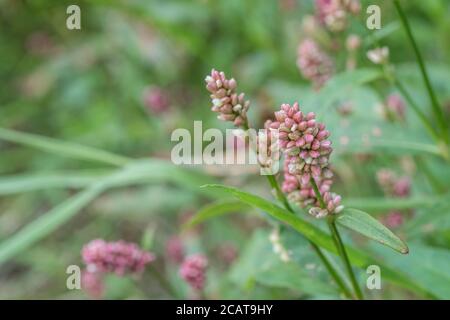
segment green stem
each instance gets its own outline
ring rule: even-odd
[[[282,202],[286,209],[292,213],[294,213],[294,211],[290,205],[285,195],[280,188],[278,183],[274,175],[268,175],[266,176],[273,190],[275,190],[277,199],[281,202]]]
[[[388,65],[384,64],[382,66],[383,73],[388,82],[392,85],[396,86],[397,88],[419,118],[432,137],[437,141],[440,141],[439,135],[432,123],[420,109],[414,101],[411,96],[403,85],[393,71],[393,68]]]
[[[441,194],[445,192],[445,188],[439,180],[431,171],[428,166],[423,157],[419,156],[416,156],[415,159],[420,173],[421,171],[428,180],[433,190],[436,194]]]
[[[358,284],[355,276],[344,245],[341,238],[332,216],[328,220],[328,224],[338,250],[341,257],[344,262],[346,268],[348,273],[357,298],[360,300],[364,299],[362,292]]]
[[[354,272],[351,266],[347,253],[333,219],[334,218],[330,216],[328,220],[328,225],[330,229],[331,235],[332,233],[332,238],[340,256],[346,268],[356,295],[356,299],[364,299],[361,291],[355,277]],[[316,196],[322,209],[326,209],[326,205],[322,196],[314,179],[311,176],[310,181]]]
[[[311,245],[317,254],[324,264],[326,268],[330,274],[344,294],[347,297],[351,299],[353,298],[352,294],[343,281],[337,272],[334,268],[330,263],[318,246],[311,242],[310,243]]]
[[[411,106],[413,110],[421,120],[424,125],[430,134],[436,141],[440,140],[438,133],[435,128],[429,120],[414,101],[406,89],[400,82],[397,78],[394,78],[393,82],[397,88],[407,101],[410,106]]]
[[[337,272],[328,260],[321,250],[316,244],[309,240],[307,240],[317,254],[327,270],[338,286],[342,291],[347,298],[352,298],[352,295]],[[295,215],[295,212],[290,205],[285,195],[282,191],[274,175],[268,175],[267,178],[272,188],[275,190],[277,198],[280,202],[282,202],[286,209]]]
[[[405,30],[410,41],[416,56],[417,61],[419,65],[420,71],[430,98],[434,114],[435,117],[442,131],[444,142],[445,140],[448,144],[447,125],[442,109],[439,105],[437,98],[433,89],[426,69],[425,64],[412,33],[408,20],[398,0],[394,0],[394,4],[399,15],[403,26]]]
[[[162,276],[160,272],[153,267],[150,267],[151,272],[156,279],[159,283],[162,289],[166,291],[170,296],[177,298],[179,297],[176,291],[165,277]]]

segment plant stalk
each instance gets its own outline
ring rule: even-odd
[[[364,300],[362,292],[357,282],[347,254],[346,250],[339,233],[336,227],[333,217],[330,216],[327,221],[332,237],[337,250],[345,266],[351,282],[354,289],[356,298],[360,300]],[[326,209],[326,205],[315,181],[311,176],[310,181],[312,186],[320,205],[322,209]]]
[[[357,299],[362,300],[364,299],[362,292],[358,284],[353,270],[343,243],[338,230],[334,221],[332,217],[328,219],[328,223],[329,227],[334,239],[335,239],[335,243],[349,275],[353,288],[354,288]]]
[[[442,109],[440,106],[432,86],[426,69],[425,64],[416,42],[414,38],[407,18],[398,0],[394,0],[394,4],[399,15],[403,26],[407,34],[409,41],[410,41],[418,63],[422,77],[426,87],[429,97],[431,101],[433,112],[436,119],[442,132],[443,137],[444,141],[448,144],[449,140],[447,128],[448,124],[446,123],[444,114]]]
[[[317,254],[327,270],[338,286],[342,291],[347,298],[352,298],[352,295],[344,283],[344,282],[340,277],[338,273],[331,264],[321,250],[316,244],[309,240],[307,240]],[[285,195],[282,191],[274,175],[268,175],[267,178],[270,184],[275,191],[279,201],[282,202],[286,209],[293,214],[295,214],[294,210],[293,210],[288,201]]]

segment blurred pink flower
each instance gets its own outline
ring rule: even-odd
[[[359,0],[316,0],[315,3],[316,11],[316,15],[319,21],[324,25],[330,30],[336,32],[342,31],[347,27],[349,14],[357,15],[360,11],[361,6]]]
[[[107,242],[101,239],[96,239],[85,245],[82,250],[82,258],[87,267],[87,270],[91,272],[110,272],[122,276],[128,273],[138,273],[142,272],[147,264],[155,259],[152,253],[141,250],[136,244],[126,242],[121,240],[116,242]]]
[[[394,196],[404,198],[404,197],[408,197],[410,195],[411,183],[408,177],[402,177],[396,180],[393,186],[393,192]]]
[[[397,94],[392,94],[390,95],[389,95],[386,101],[386,106],[388,111],[400,119],[404,119],[405,115],[405,104],[402,98]]]
[[[193,289],[199,291],[203,290],[205,284],[206,278],[206,269],[208,264],[208,260],[204,255],[200,254],[196,254],[189,256],[185,259],[180,267],[179,272],[181,278],[185,280]]]
[[[42,56],[46,56],[51,54],[55,52],[56,47],[54,42],[48,33],[41,31],[34,31],[26,40],[25,46],[27,50],[32,54]]]
[[[409,177],[405,176],[399,178],[392,170],[388,169],[380,169],[377,173],[377,179],[380,186],[383,190],[386,195],[399,198],[400,197],[407,197],[410,195],[411,187],[411,183]]]
[[[396,177],[394,172],[392,170],[388,169],[381,169],[377,171],[376,175],[378,183],[382,188],[382,189],[387,190],[393,183]]]
[[[86,292],[91,298],[96,299],[100,299],[103,297],[104,291],[104,286],[102,276],[100,273],[96,272],[91,272],[87,270],[84,270],[81,275],[81,281],[82,289],[86,291]]]
[[[404,223],[404,218],[402,213],[398,211],[392,211],[388,213],[382,220],[387,227],[392,228],[396,228],[400,226]]]
[[[167,92],[161,88],[156,86],[150,86],[145,89],[143,94],[143,98],[144,104],[148,109],[150,111],[157,114],[162,113],[168,110],[170,103],[169,97]]]
[[[179,264],[183,261],[184,257],[184,250],[182,240],[177,236],[172,236],[166,243],[166,254],[169,259],[173,262],[177,264]]]
[[[316,42],[311,39],[307,38],[301,42],[298,48],[298,52],[297,65],[303,76],[307,79],[313,82],[314,87],[318,89],[324,85],[326,81],[330,78],[333,72],[334,68],[332,60],[320,49]]]
[[[354,34],[351,34],[347,37],[346,42],[346,47],[348,51],[354,51],[358,49],[361,45],[361,39],[358,35]]]
[[[207,90],[212,94],[210,95],[213,105],[211,110],[219,113],[218,119],[225,121],[232,121],[236,127],[244,127],[248,126],[247,113],[250,103],[248,100],[244,100],[244,93],[237,94],[236,92],[237,84],[235,78],[227,79],[224,73],[212,69],[211,74],[205,78],[206,86]]]

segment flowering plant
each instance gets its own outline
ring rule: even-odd
[[[360,0],[194,1],[101,1],[85,1],[80,4],[82,29],[70,29],[76,19],[63,1],[40,0],[38,5],[28,1],[0,1],[2,17],[0,77],[4,79],[0,93],[0,299],[390,299],[450,299],[450,196],[450,80],[446,1],[395,0],[372,3]],[[41,11],[52,7],[52,15]]]

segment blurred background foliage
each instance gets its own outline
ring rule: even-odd
[[[66,267],[71,264],[82,265],[80,251],[84,243],[96,238],[133,240],[157,254],[157,260],[141,278],[107,278],[106,298],[189,298],[188,288],[179,280],[177,266],[165,258],[165,242],[174,235],[181,235],[186,252],[205,252],[211,262],[208,274],[207,294],[210,298],[296,299],[338,298],[338,293],[306,242],[287,230],[281,235],[293,258],[285,264],[273,253],[269,239],[271,222],[254,215],[234,215],[218,217],[193,230],[181,232],[181,226],[189,216],[211,201],[225,196],[202,191],[197,187],[205,183],[221,181],[270,198],[270,193],[253,170],[230,168],[196,168],[195,172],[186,172],[170,164],[171,132],[176,128],[193,129],[193,120],[202,120],[204,129],[211,127],[228,128],[210,112],[210,101],[204,86],[204,77],[214,67],[238,79],[239,87],[251,101],[250,122],[259,128],[280,103],[298,100],[305,111],[315,111],[332,133],[335,153],[333,160],[338,177],[337,187],[346,204],[363,209],[380,218],[389,210],[398,209],[407,217],[395,230],[410,246],[410,254],[405,257],[377,247],[350,233],[345,233],[345,242],[363,246],[367,253],[403,275],[401,279],[391,278],[384,280],[382,290],[367,291],[369,298],[381,299],[450,298],[450,201],[448,196],[450,176],[448,161],[441,156],[441,149],[428,136],[415,114],[407,107],[404,123],[386,121],[375,110],[395,90],[366,57],[366,51],[380,44],[390,47],[390,60],[412,97],[427,115],[431,108],[412,50],[390,1],[362,1],[362,12],[352,20],[346,34],[358,34],[362,40],[355,71],[345,71],[346,51],[337,49],[332,53],[338,73],[319,91],[314,91],[295,66],[297,46],[304,37],[305,20],[314,13],[314,1],[172,0],[168,1],[120,0],[80,0],[82,30],[66,29],[66,8],[74,1],[29,0],[0,0],[0,150],[0,298],[87,298],[85,291],[66,289]],[[443,0],[403,2],[439,100],[448,118],[450,111],[450,4]],[[405,199],[387,198],[376,182],[376,173],[383,167],[412,179],[411,196]],[[382,7],[382,30],[372,32],[365,27],[366,7],[374,2]],[[158,88],[168,97],[168,108],[155,110],[146,104],[145,94],[149,88]],[[350,102],[353,113],[344,117],[339,112],[339,107]],[[327,34],[324,45],[336,40],[342,45],[345,35],[334,36]],[[17,131],[53,138],[60,142],[33,136],[21,136]],[[367,277],[364,268],[357,274],[362,284]],[[223,250],[235,253],[231,263],[223,254]],[[101,149],[111,153],[82,148],[78,145]],[[127,166],[131,159],[148,159]]]

